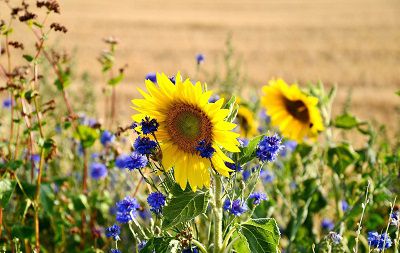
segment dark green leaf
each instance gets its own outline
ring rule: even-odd
[[[349,144],[345,143],[339,146],[335,147],[329,148],[328,153],[328,166],[329,166],[338,174],[339,174],[343,173],[346,168],[350,165],[356,162],[359,158],[359,154],[357,154]]]
[[[74,207],[74,211],[79,212],[84,210],[88,208],[88,201],[86,196],[82,194],[81,194],[72,199]]]
[[[256,150],[260,141],[264,136],[265,135],[260,135],[256,137],[255,137],[249,141],[249,143],[246,147],[242,148],[240,154],[241,154],[241,158],[239,159],[239,163],[242,165],[250,161],[256,157]]]
[[[246,222],[239,225],[239,232],[243,237],[239,237],[242,239],[245,237],[250,250],[250,252],[254,252],[261,253],[263,252],[268,253],[279,252],[279,248],[280,232],[275,220],[271,218],[264,218],[258,219],[250,220]],[[247,247],[241,247],[244,249]]]
[[[169,237],[159,237],[161,238],[156,237],[148,240],[145,246],[141,251],[140,249],[140,253],[151,253],[155,252],[160,253],[168,253],[170,252],[170,248],[169,245],[173,238]]]
[[[27,54],[23,55],[23,58],[29,62],[32,62],[34,58],[33,56],[29,55],[25,55]]]
[[[208,203],[208,193],[206,192],[196,191],[198,192],[181,192],[175,195],[168,201],[168,205],[164,209],[163,214],[165,219],[163,223],[163,227],[167,229],[172,227],[180,223],[189,221],[193,219],[200,214],[205,213]]]
[[[26,239],[31,238],[34,234],[34,229],[32,226],[28,226],[14,225],[11,230],[12,237],[22,239]]]

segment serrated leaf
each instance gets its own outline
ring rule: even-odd
[[[244,237],[239,237],[241,238],[245,237],[250,250],[250,252],[265,253],[272,253],[279,252],[279,246],[280,234],[279,229],[275,220],[271,218],[264,218],[260,219],[253,219],[239,225],[239,233]]]
[[[0,181],[0,206],[4,208],[5,207],[6,207],[9,201],[14,190],[17,182],[9,179],[3,179],[1,180]]]
[[[140,249],[140,253],[151,253],[155,252],[160,253],[165,253],[170,252],[169,247],[170,249],[169,245],[173,238],[169,237],[156,237],[148,240],[145,246],[141,251]]]
[[[352,115],[346,113],[342,115],[340,115],[334,120],[333,125],[338,128],[347,129],[351,129],[359,125],[359,123],[357,119]]]
[[[169,200],[168,205],[164,207],[163,213],[164,217],[163,228],[167,229],[184,222],[190,221],[200,214],[205,213],[208,203],[208,193],[206,192],[196,191],[198,192],[181,192],[175,195]]]
[[[233,238],[233,247],[237,253],[251,253],[246,237],[243,237],[245,236],[239,233],[235,232],[234,231]]]

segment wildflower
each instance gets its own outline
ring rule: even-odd
[[[394,226],[399,226],[400,212],[400,211],[396,211],[392,212],[390,219],[390,224]]]
[[[119,240],[120,238],[119,236],[121,232],[120,228],[121,227],[116,224],[113,225],[107,228],[106,229],[105,234],[106,232],[106,237],[108,238],[112,237],[115,241]]]
[[[93,179],[98,180],[104,178],[107,174],[108,173],[107,169],[105,165],[101,163],[92,163],[90,167],[90,174]]]
[[[135,141],[133,146],[136,152],[143,155],[150,154],[154,151],[153,150],[157,147],[157,143],[149,138],[147,137],[143,137],[139,136]]]
[[[256,154],[260,161],[264,162],[266,161],[271,162],[275,160],[277,156],[277,155],[282,147],[281,144],[281,138],[276,134],[272,136],[264,136],[262,140],[260,141],[256,150]]]
[[[284,142],[283,147],[280,153],[281,156],[284,157],[289,153],[293,152],[296,148],[297,146],[297,142],[295,141],[289,140]]]
[[[116,203],[116,220],[120,223],[126,223],[132,220],[132,218],[136,216],[137,215],[137,211],[140,207],[136,199],[128,196],[122,200]]]
[[[238,164],[227,162],[225,162],[225,165],[232,170],[236,172],[240,172],[242,170],[242,166],[241,168],[240,164],[236,163]]]
[[[224,120],[229,113],[226,109],[221,108],[223,104],[223,99],[211,104],[207,103],[212,93],[203,91],[201,82],[194,84],[188,79],[183,82],[179,73],[177,73],[175,86],[165,74],[157,74],[157,84],[147,81],[146,83],[149,93],[142,92],[144,99],[133,99],[134,109],[140,112],[132,117],[138,122],[146,116],[156,119],[160,126],[156,134],[162,150],[162,161],[165,169],[170,170],[173,166],[175,179],[182,189],[185,189],[188,183],[193,191],[203,187],[210,187],[210,172],[211,162],[220,175],[228,177],[230,170],[223,161],[233,161],[222,152],[221,147],[230,152],[239,152],[238,134],[231,131],[236,125]]]
[[[259,192],[255,192],[251,194],[250,194],[249,198],[252,199],[254,199],[253,202],[254,205],[258,205],[260,204],[262,200],[267,200],[267,197],[265,193]]]
[[[210,103],[214,103],[220,99],[220,96],[216,94],[214,95],[213,95],[209,98],[208,102]]]
[[[126,168],[130,170],[139,169],[146,167],[148,161],[147,157],[136,152],[132,152],[131,155],[129,155],[123,154],[117,157],[115,163],[116,166],[121,169],[125,169]]]
[[[147,241],[144,240],[142,241],[138,244],[138,250],[140,251],[146,246],[147,242]]]
[[[110,253],[120,253],[122,252],[118,249],[111,249]]]
[[[158,192],[154,192],[148,195],[147,201],[151,208],[150,210],[156,214],[161,214],[163,206],[165,206],[166,198],[162,193]]]
[[[273,173],[270,170],[264,169],[260,171],[260,176],[261,180],[265,183],[269,183],[273,182],[273,181],[275,177]]]
[[[332,240],[333,244],[337,244],[336,245],[340,244],[340,243],[343,238],[341,235],[335,232],[330,232],[329,234],[329,238]]]
[[[207,144],[205,140],[201,140],[196,148],[197,151],[199,151],[200,156],[204,158],[211,158],[215,151],[215,149],[209,144]]]
[[[154,83],[158,82],[157,81],[156,73],[152,72],[149,73],[145,76],[145,80],[149,80]]]
[[[9,98],[5,99],[3,101],[3,108],[10,108],[13,104],[13,100]]]
[[[264,95],[261,100],[262,104],[271,118],[273,126],[279,127],[280,131],[284,137],[300,142],[306,137],[315,138],[318,134],[318,132],[324,129],[322,118],[317,106],[319,100],[315,97],[306,95],[300,90],[296,84],[289,86],[286,82],[281,79],[276,80],[270,80],[269,85],[262,88]]]
[[[249,180],[248,179],[251,175],[251,171],[249,170],[243,170],[242,175],[243,180],[245,181]]]
[[[159,124],[156,119],[149,119],[151,118],[146,116],[141,122],[141,127],[142,133],[148,135],[146,134],[151,134],[157,131]]]
[[[112,133],[106,130],[104,131],[103,131],[101,136],[100,139],[101,143],[103,146],[107,146],[110,143],[114,141],[115,137]]]
[[[374,231],[375,232],[368,232],[368,244],[372,247],[376,248],[380,250],[386,249],[391,247],[392,243],[390,236],[387,233],[379,234],[378,233]]]
[[[341,203],[341,207],[343,212],[344,212],[348,211],[349,207],[348,202],[346,200],[342,200]]]
[[[231,203],[230,199],[227,198],[227,200],[226,198],[223,204],[223,208],[225,211],[229,211],[230,207],[231,207]]]
[[[196,61],[198,65],[199,65],[204,62],[205,58],[206,57],[202,54],[200,53],[196,55]]]
[[[243,203],[242,204],[240,199],[237,199],[232,202],[230,209],[230,213],[231,213],[236,216],[239,216],[248,210],[247,206]]]
[[[183,250],[182,249],[182,253],[198,253],[199,252],[197,248],[195,247],[191,248],[187,248]]]
[[[326,219],[326,218],[322,220],[321,225],[322,229],[329,231],[334,229],[334,224],[330,219]]]
[[[241,147],[247,147],[249,143],[249,139],[245,138],[238,138],[238,140],[240,144]]]

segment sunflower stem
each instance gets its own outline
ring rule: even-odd
[[[222,183],[220,179],[216,173],[213,173],[214,183],[214,203],[213,207],[214,223],[214,253],[219,253],[221,252],[223,240],[222,235],[222,215],[223,217],[222,208]]]

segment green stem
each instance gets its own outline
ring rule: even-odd
[[[192,242],[202,253],[207,253],[207,251],[203,244],[202,244],[196,240],[193,239]]]
[[[223,217],[222,208],[222,184],[218,176],[214,171],[213,175],[214,181],[214,204],[213,208],[214,222],[214,253],[221,253],[222,245],[223,241],[222,234],[222,215]]]
[[[226,248],[229,242],[230,237],[231,237],[236,230],[236,227],[233,227],[226,236],[223,242],[222,249],[221,247],[221,252],[225,252],[224,251]]]

